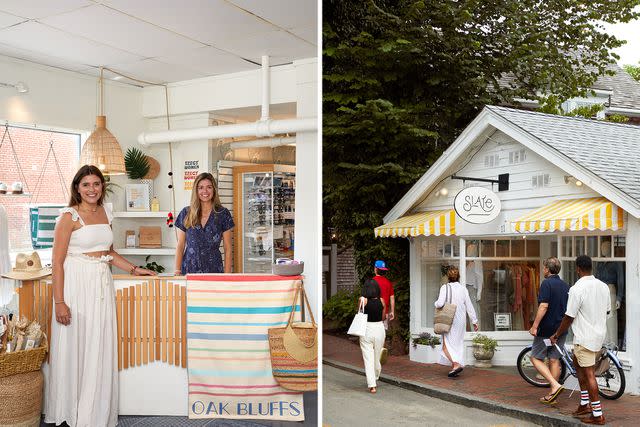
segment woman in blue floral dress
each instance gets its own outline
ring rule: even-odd
[[[220,203],[216,182],[212,174],[204,172],[198,175],[194,181],[190,205],[182,209],[176,219],[175,224],[177,228],[177,241],[175,267],[174,275],[181,275],[197,273],[232,273],[232,231],[234,223],[231,213]],[[223,263],[220,246],[223,242],[225,258]]]

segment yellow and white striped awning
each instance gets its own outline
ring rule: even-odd
[[[389,223],[375,228],[374,231],[376,237],[403,237],[424,235],[425,236],[433,235],[437,236],[442,235],[451,235],[455,234],[455,220],[456,216],[455,211],[451,210],[430,211],[417,213],[402,217]]]
[[[616,230],[624,228],[624,211],[605,198],[595,198],[562,200],[551,203],[521,217],[512,222],[513,231],[522,233],[537,232],[594,230]]]

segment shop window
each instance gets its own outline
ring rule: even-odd
[[[587,236],[586,244],[587,246],[586,254],[591,257],[598,257],[599,251],[598,240],[598,236]]]
[[[524,257],[525,255],[525,240],[523,239],[516,239],[518,240],[513,240],[511,243],[511,256],[514,257]]]
[[[529,330],[536,315],[538,286],[540,282],[540,268],[539,261],[519,261],[498,260],[494,261],[473,261],[473,265],[467,265],[467,271],[481,271],[481,281],[466,286],[480,323],[480,331],[507,330],[525,331]],[[503,328],[496,324],[496,317],[506,321]]]
[[[625,242],[626,240],[625,236],[615,236],[614,239],[614,254],[612,254],[616,257],[625,257],[626,255],[626,246]]]
[[[9,243],[12,256],[20,252],[31,251],[29,215],[28,204],[52,203],[67,204],[69,200],[64,195],[63,188],[56,165],[51,154],[45,164],[51,141],[53,146],[67,192],[77,168],[80,150],[80,135],[9,126],[9,131],[26,184],[25,189],[32,193],[34,197],[0,195],[0,202],[8,213]],[[0,148],[0,181],[9,185],[22,180],[10,146],[5,138],[5,142]],[[39,251],[43,263],[50,263],[50,250]],[[35,188],[41,174],[40,185]]]
[[[526,242],[526,256],[529,257],[539,257],[540,255],[540,241],[538,240],[533,240],[527,239]],[[552,255],[557,257],[557,242],[556,244],[556,255]]]
[[[428,327],[433,327],[434,303],[438,298],[441,285],[447,282],[446,272],[449,265],[454,265],[459,267],[459,262],[438,261],[440,262],[427,262],[422,265],[422,277],[421,290],[422,292],[421,311],[424,315],[421,321],[421,326],[425,328]]]
[[[481,256],[484,257],[495,257],[495,241],[493,240],[482,240],[481,243]]]
[[[575,256],[586,255],[585,244],[585,240],[586,242],[585,236],[576,236],[574,241],[575,251]]]
[[[498,240],[496,243],[496,256],[499,257],[509,257],[510,255],[510,241],[508,240]]]
[[[566,237],[562,237],[562,257],[573,257],[574,252],[573,251],[573,241],[572,237],[570,237],[564,236]]]

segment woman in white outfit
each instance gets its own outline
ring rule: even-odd
[[[449,282],[441,287],[438,299],[435,303],[435,308],[442,308],[447,301],[447,287],[449,287],[450,303],[456,305],[456,312],[449,332],[442,335],[442,340],[441,355],[439,363],[445,365],[451,365],[452,369],[448,374],[449,378],[457,376],[462,372],[464,365],[464,336],[466,329],[466,316],[468,315],[473,325],[474,331],[478,330],[478,322],[477,317],[466,287],[459,283],[459,272],[458,268],[454,266],[450,266],[447,271],[447,275]]]
[[[140,268],[129,262],[115,252],[112,247],[113,237],[111,226],[112,214],[103,207],[105,179],[97,167],[86,165],[79,169],[72,182],[69,207],[62,209],[55,228],[53,251],[53,294],[55,307],[51,330],[49,370],[45,387],[45,422],[60,424],[65,422],[71,427],[76,426],[109,427],[117,425],[118,403],[117,338],[116,334],[115,293],[109,263],[134,275],[154,275],[152,271]]]
[[[364,306],[364,313],[368,315],[367,320],[366,335],[360,338],[360,343],[365,369],[367,384],[371,393],[376,393],[377,389],[377,384],[381,371],[381,364],[380,359],[385,340],[386,333],[383,323],[383,315],[385,306],[384,302],[380,297],[380,289],[378,283],[372,279],[365,280],[362,296],[358,302]]]

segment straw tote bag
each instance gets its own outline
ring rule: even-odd
[[[449,333],[455,314],[457,308],[455,304],[451,304],[452,292],[450,284],[446,284],[446,290],[447,294],[444,306],[441,308],[436,308],[434,316],[434,334],[440,334]]]
[[[299,391],[312,391],[317,390],[317,326],[303,286],[300,282],[293,299],[290,316],[286,327],[268,328],[268,334],[271,362],[273,375],[280,386],[288,390]],[[308,314],[311,318],[311,322],[293,322],[298,295],[300,295],[302,307],[302,299],[304,299]]]

